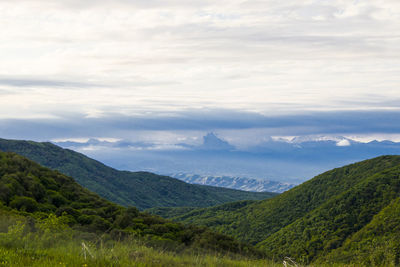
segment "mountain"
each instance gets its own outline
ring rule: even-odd
[[[253,179],[249,178],[240,177],[222,176],[211,176],[192,174],[178,173],[170,175],[170,176],[191,184],[197,184],[228,188],[247,191],[258,192],[270,192],[281,193],[290,189],[296,185],[292,184],[274,181]]]
[[[326,172],[271,199],[258,201],[228,203],[215,207],[199,209],[194,209],[188,212],[176,212],[173,219],[178,221],[208,226],[220,232],[232,235],[240,240],[251,242],[266,252],[269,257],[276,258],[291,257],[297,261],[305,264],[327,260],[343,263],[357,263],[370,266],[368,262],[380,265],[384,264],[386,256],[393,258],[393,262],[398,262],[400,255],[399,230],[398,209],[400,186],[400,156],[383,156],[360,162]],[[376,245],[380,252],[372,253]],[[174,214],[164,210],[164,215]]]
[[[58,171],[69,176],[74,177],[78,183],[92,191],[109,200],[127,206],[135,206],[141,209],[156,207],[173,207],[182,206],[205,207],[233,201],[248,199],[262,199],[274,196],[274,193],[262,192],[248,192],[230,189],[198,185],[192,185],[170,177],[157,175],[152,173],[144,172],[137,172],[119,171],[74,151],[62,148],[50,143],[41,143],[30,141],[24,141],[0,139],[0,150],[14,152],[24,156],[44,166]]]
[[[211,133],[213,132],[209,133],[203,137],[203,143],[201,146],[197,147],[197,149],[206,150],[227,150],[227,151],[235,149],[235,147],[230,144],[226,141],[216,136],[215,133]]]
[[[243,138],[239,143],[227,142],[234,139],[224,139],[221,134],[208,133],[201,138],[185,138],[165,143],[134,140],[135,141],[125,140],[89,140],[85,142],[60,142],[56,144],[85,154],[114,168],[135,171],[145,170],[150,172],[162,174],[179,173],[191,173],[200,175],[244,177],[277,181],[281,182],[298,184],[318,174],[336,167],[383,155],[395,155],[400,154],[400,142],[380,141],[362,142],[341,136],[303,136],[291,138],[266,136],[255,140]]]
[[[0,152],[0,228],[4,226],[10,218],[17,216],[25,219],[26,228],[21,231],[21,235],[17,239],[24,242],[18,249],[22,250],[27,245],[22,238],[30,236],[29,231],[33,234],[40,232],[49,239],[47,243],[68,229],[76,231],[76,236],[80,242],[87,238],[97,240],[107,235],[106,240],[119,240],[125,237],[132,237],[137,240],[142,240],[143,244],[149,244],[162,245],[166,248],[185,248],[210,250],[214,253],[218,251],[225,253],[231,252],[252,255],[260,255],[257,251],[250,246],[237,242],[233,238],[213,232],[203,227],[186,226],[163,219],[159,217],[140,212],[134,207],[126,208],[110,202],[89,191],[78,184],[71,178],[60,173],[41,166],[36,163],[14,153],[8,153]],[[17,242],[12,240],[18,232],[18,222],[20,218],[9,227],[9,236],[4,236],[3,231],[0,231],[0,247],[8,242],[8,246]],[[7,264],[8,258],[2,258],[2,264]]]

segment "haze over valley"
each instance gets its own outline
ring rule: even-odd
[[[298,184],[318,174],[333,168],[381,155],[391,155],[400,153],[400,143],[386,140],[379,141],[375,140],[367,140],[358,141],[341,136],[308,136],[284,138],[280,137],[266,137],[265,141],[246,147],[235,146],[214,133],[209,133],[202,137],[198,137],[201,141],[194,144],[181,142],[164,145],[164,144],[148,142],[110,141],[91,139],[85,142],[75,142],[67,141],[54,143],[63,147],[73,149],[90,156],[118,169],[124,170],[139,171],[143,170],[173,176],[177,173],[191,174],[203,176],[217,176],[244,177],[260,180],[267,180],[293,184]],[[216,182],[209,185],[217,185]]]

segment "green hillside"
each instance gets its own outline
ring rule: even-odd
[[[188,184],[173,178],[154,174],[146,172],[137,172],[119,171],[71,150],[61,148],[51,143],[41,143],[29,141],[8,140],[0,139],[0,150],[14,152],[26,157],[44,166],[58,171],[74,178],[78,183],[105,198],[116,203],[126,206],[135,206],[141,209],[157,207],[177,207],[181,206],[206,207],[239,200],[258,200],[267,198],[277,195],[274,193],[262,192],[264,193],[249,192],[230,189],[199,185]]]
[[[20,230],[21,237],[9,241],[11,245],[29,233],[50,233],[48,242],[70,229],[81,240],[88,239],[92,241],[102,238],[106,235],[108,240],[112,240],[133,237],[136,241],[140,240],[144,244],[175,251],[183,251],[189,249],[193,251],[206,251],[219,252],[225,254],[236,254],[259,257],[261,254],[252,247],[236,241],[230,237],[212,232],[204,227],[186,226],[166,220],[160,217],[140,212],[134,207],[126,208],[110,202],[87,190],[78,184],[71,178],[60,173],[43,167],[14,153],[6,153],[0,152],[0,233],[7,231],[5,225],[10,226],[9,231],[11,235],[19,224],[13,223],[4,223],[15,217],[25,218],[25,228]],[[3,236],[0,243],[7,247],[7,236]]]
[[[325,257],[321,258],[318,262],[336,262],[338,261],[348,263],[350,262],[363,264],[367,266],[381,265],[386,266],[400,266],[400,196],[394,200],[386,207],[376,215],[374,216],[373,220],[359,231],[344,242],[343,246],[331,252]]]
[[[307,263],[324,258],[333,251],[342,247],[346,251],[347,240],[369,225],[375,216],[382,211],[400,195],[400,156],[383,156],[326,172],[274,198],[261,201],[231,203],[209,208],[198,209],[173,217],[174,220],[208,226],[220,232],[229,234],[242,240],[251,242],[266,251],[270,257],[281,258],[285,256],[290,256],[303,263]],[[396,232],[396,228],[392,228],[395,230],[387,231],[387,237]],[[400,221],[394,221],[394,224],[399,225]],[[163,210],[164,214],[168,216],[168,212]]]

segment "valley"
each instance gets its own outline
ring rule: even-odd
[[[60,148],[52,144],[1,139],[0,150],[14,150],[53,167],[56,171],[45,168],[14,153],[1,153],[0,180],[0,195],[3,222],[2,235],[13,240],[10,244],[17,244],[12,222],[21,224],[21,231],[29,231],[28,222],[36,228],[53,220],[56,224],[54,232],[62,236],[68,234],[69,244],[77,249],[77,240],[73,236],[91,233],[85,240],[92,243],[98,234],[118,246],[138,246],[138,241],[130,240],[139,238],[141,244],[156,251],[161,248],[180,254],[179,259],[192,252],[207,255],[209,261],[214,261],[211,251],[221,251],[227,261],[237,259],[235,255],[240,255],[242,262],[238,266],[249,260],[255,260],[251,265],[257,266],[257,259],[267,259],[271,264],[278,259],[291,258],[301,264],[326,264],[395,265],[399,262],[398,244],[398,207],[400,187],[400,156],[383,156],[334,169],[317,176],[280,194],[264,193],[263,198],[250,199],[251,194],[263,194],[204,186],[210,199],[216,198],[209,193],[225,194],[223,190],[242,193],[242,199],[225,200],[226,203],[217,201],[195,206],[190,201],[181,199],[186,205],[176,206],[162,201],[172,196],[154,194],[151,199],[156,203],[148,206],[131,205],[127,208],[111,202],[116,198],[113,194],[124,196],[118,187],[108,193],[104,190],[122,184],[129,189],[138,183],[135,179],[140,179],[142,189],[147,190],[156,182],[161,190],[171,190],[163,185],[163,178],[173,183],[175,199],[180,199],[179,194],[187,193],[191,185],[178,187],[174,184],[187,184],[172,178],[148,173],[134,173],[117,171],[78,153]],[[61,174],[64,170],[96,175],[79,176],[78,183],[95,184],[90,179],[96,178],[97,183],[104,198],[102,198],[82,187],[71,178]],[[30,235],[41,240],[47,235],[40,232]],[[114,240],[116,236],[124,236],[123,244]],[[96,251],[104,259],[108,258],[101,251]],[[195,197],[196,191],[192,191],[191,198]],[[121,254],[121,264],[126,256]],[[138,209],[147,209],[145,214]],[[34,241],[26,239],[27,244]]]

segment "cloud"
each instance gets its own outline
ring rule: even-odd
[[[398,26],[400,5],[398,1],[377,0],[357,1],[334,0],[330,1],[201,1],[154,0],[148,1],[112,0],[84,1],[17,0],[12,2],[0,0],[2,34],[0,38],[1,57],[0,82],[2,90],[17,92],[16,88],[32,88],[36,90],[18,90],[18,97],[6,95],[0,99],[0,113],[2,118],[48,117],[73,110],[78,113],[120,113],[130,116],[143,112],[169,112],[184,111],[191,108],[222,109],[235,109],[239,112],[256,112],[276,115],[308,110],[321,110],[382,109],[399,107],[398,95],[400,48],[399,42],[400,30]]]
[[[13,87],[41,87],[60,88],[58,87],[79,88],[98,87],[101,85],[87,83],[77,82],[58,80],[49,80],[22,78],[6,78],[0,77],[0,85],[5,85]]]
[[[107,138],[122,139],[132,141],[144,141],[174,144],[180,143],[181,138],[201,138],[205,133],[213,131],[222,134],[222,139],[226,136],[241,139],[248,138],[258,140],[271,136],[335,135],[354,136],[385,134],[400,134],[400,111],[350,111],[301,113],[294,115],[282,115],[268,116],[252,112],[241,112],[229,110],[189,110],[185,112],[142,114],[134,116],[130,116],[119,114],[103,114],[99,117],[86,117],[82,115],[70,113],[68,116],[43,119],[0,119],[0,137],[7,138],[46,140],[81,138]],[[199,142],[194,139],[190,142]],[[229,143],[232,139],[226,139]]]

